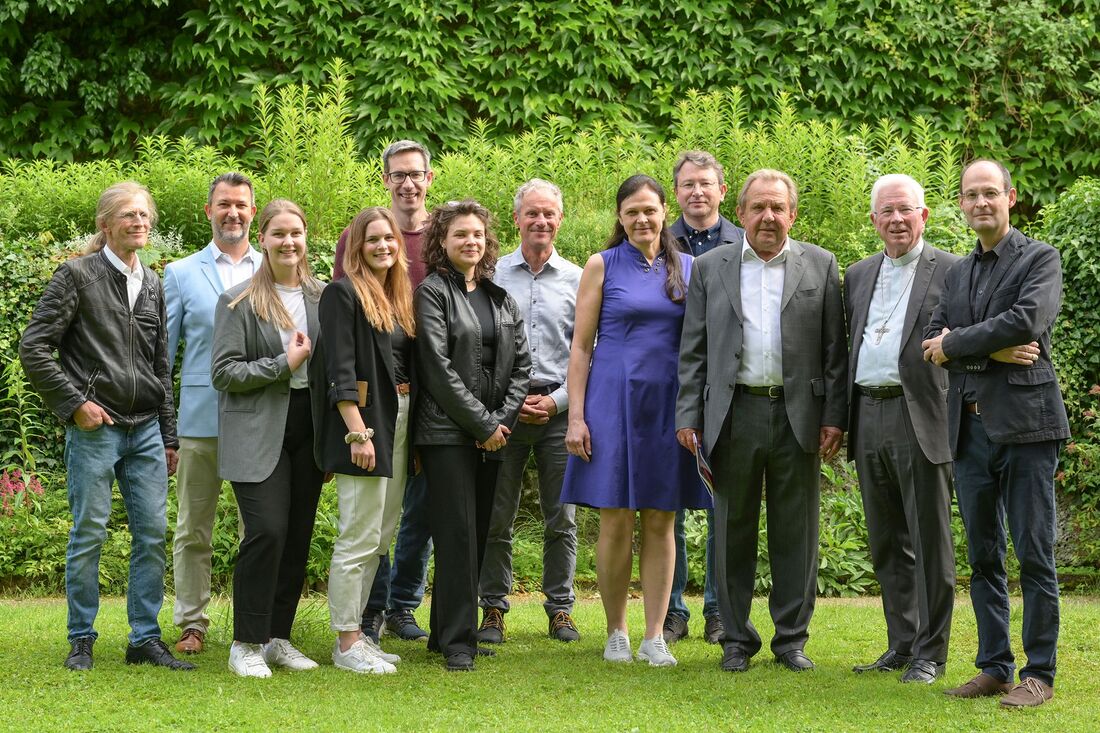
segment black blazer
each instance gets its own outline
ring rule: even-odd
[[[944,326],[952,331],[943,339],[943,349],[949,360],[943,365],[951,372],[948,400],[949,439],[953,455],[957,455],[959,427],[963,408],[962,388],[964,375],[973,381],[985,430],[995,443],[1022,443],[1064,439],[1070,436],[1066,411],[1051,358],[1051,330],[1060,308],[1062,279],[1059,252],[1048,244],[1031,239],[1012,227],[997,248],[998,257],[987,287],[972,313],[970,301],[971,277],[977,260],[972,253],[950,269],[946,275],[943,294],[926,331],[926,339],[940,334]],[[1039,342],[1040,356],[1032,366],[1005,364],[987,358],[1000,349],[1033,341]]]
[[[390,333],[375,330],[366,318],[352,283],[345,278],[333,282],[323,290],[319,306],[320,336],[310,363],[311,397],[315,423],[318,427],[315,434],[314,451],[317,464],[323,471],[349,475],[393,477],[393,453],[398,407]],[[365,426],[374,429],[373,441],[377,462],[372,472],[353,465],[349,446],[343,440],[348,431],[336,403],[343,400],[358,401],[357,381],[365,381],[368,385],[367,405],[359,409]],[[412,399],[410,399],[409,430],[412,428]],[[409,375],[413,374],[412,353],[410,349]]]

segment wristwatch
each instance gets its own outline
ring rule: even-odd
[[[349,445],[353,443],[365,443],[373,437],[375,433],[373,429],[368,427],[363,432],[350,432],[345,435],[345,443]]]

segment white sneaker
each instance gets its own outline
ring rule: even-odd
[[[301,671],[314,669],[319,666],[315,661],[309,658],[297,649],[287,639],[273,638],[267,643],[262,646],[263,658],[269,666],[281,666],[293,671]]]
[[[605,660],[613,662],[623,662],[628,663],[633,661],[633,657],[629,638],[625,632],[619,629],[615,629],[608,637],[603,655]]]
[[[228,663],[229,668],[239,676],[246,677],[267,678],[271,677],[271,671],[264,659],[261,644],[253,644],[234,641],[231,646]]]
[[[346,652],[340,650],[339,639],[334,644],[332,655],[333,664],[338,668],[360,673],[381,674],[387,674],[396,672],[396,667],[377,656],[373,651],[360,640],[355,642]]]
[[[360,633],[360,640],[378,657],[390,664],[395,665],[401,661],[400,655],[386,652],[375,642],[367,635]]]
[[[648,661],[651,666],[665,667],[666,666],[676,666],[677,660],[672,656],[662,635],[660,634],[652,639],[644,639],[639,648],[637,655],[638,659]]]

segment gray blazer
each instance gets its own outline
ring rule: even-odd
[[[803,450],[813,454],[819,450],[821,426],[847,427],[847,360],[843,310],[837,263],[834,254],[814,245],[791,240],[785,271],[781,318],[785,407],[794,433]],[[701,428],[706,453],[711,454],[731,407],[740,362],[743,339],[743,320],[740,288],[741,246],[717,247],[695,260],[690,281],[680,350],[677,428]]]
[[[902,343],[898,366],[909,415],[919,445],[926,458],[933,464],[943,464],[952,461],[947,432],[947,404],[948,376],[946,371],[924,361],[921,345],[925,330],[939,301],[947,269],[959,260],[958,256],[937,249],[926,243],[917,263],[903,326]],[[872,296],[884,257],[880,252],[852,265],[846,271],[844,283],[844,303],[849,329],[849,344],[848,391],[850,408],[848,459],[854,460],[855,436],[858,430],[856,402],[853,394],[858,361]]]
[[[277,327],[258,318],[247,298],[231,309],[227,305],[248,286],[247,281],[226,291],[219,298],[216,309],[211,372],[212,385],[219,391],[218,432],[218,472],[223,479],[231,481],[258,482],[268,478],[276,467],[281,451],[290,397],[289,383],[291,372]],[[319,332],[318,309],[319,297],[306,293],[305,300],[309,338],[316,344]]]

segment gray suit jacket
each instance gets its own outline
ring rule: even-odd
[[[247,282],[226,290],[219,298],[216,310],[211,373],[213,387],[219,391],[218,452],[219,476],[228,481],[258,482],[268,478],[275,469],[281,451],[290,397],[289,381],[291,373],[277,326],[258,318],[247,298],[231,309],[227,305],[248,286]],[[309,339],[316,344],[319,332],[318,309],[319,297],[312,297],[307,293],[305,299]]]
[[[837,261],[833,254],[814,245],[791,240],[785,269],[781,319],[785,407],[794,433],[804,452],[818,452],[821,426],[834,426],[844,429],[847,423],[846,344]],[[702,429],[705,452],[710,456],[730,410],[741,357],[743,326],[740,277],[742,247],[727,246],[716,248],[695,260],[689,286],[680,353],[677,427]]]
[[[904,322],[898,365],[908,410],[917,440],[926,458],[933,464],[943,464],[952,461],[947,434],[947,399],[948,381],[946,371],[924,361],[921,345],[925,331],[942,292],[945,275],[948,268],[959,260],[958,256],[937,249],[925,243],[916,267]],[[885,255],[880,252],[850,266],[846,271],[844,285],[844,302],[849,330],[849,403],[851,407],[849,424],[848,459],[854,460],[855,437],[859,429],[854,391],[858,360],[873,292]]]

